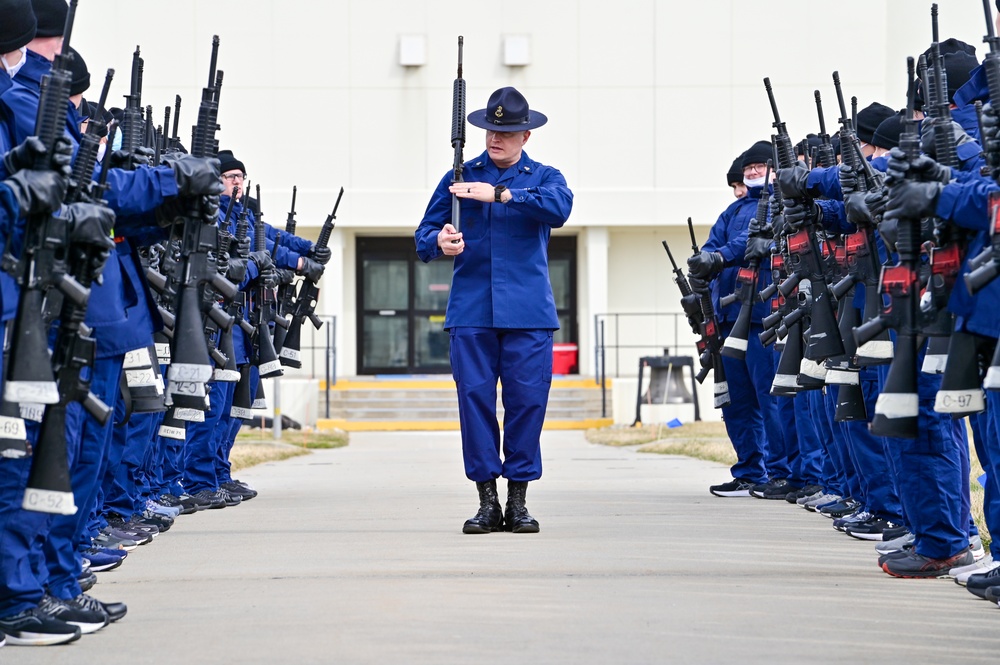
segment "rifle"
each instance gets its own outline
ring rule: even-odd
[[[297,286],[294,282],[294,278],[280,280],[277,296],[277,317],[287,322],[287,316],[291,314],[293,310]],[[285,233],[294,236],[296,229],[295,209],[296,205],[297,187],[293,185],[291,207],[286,219]],[[277,325],[274,330],[273,340],[276,352],[280,355],[284,345],[288,330],[287,326]]]
[[[702,318],[700,326],[700,332],[705,349],[701,352],[700,360],[704,369],[699,374],[699,382],[703,382],[709,365],[713,368],[715,381],[714,390],[714,405],[716,409],[728,406],[731,402],[721,354],[722,340],[710,293],[706,292],[700,295],[700,301]],[[693,255],[697,256],[700,252],[695,235],[692,220],[689,216],[687,221],[692,244]]]
[[[237,288],[218,273],[209,256],[218,249],[218,231],[216,219],[205,219],[199,198],[187,201],[188,209],[182,218],[181,255],[177,273],[177,293],[176,318],[171,350],[172,361],[168,371],[168,382],[166,404],[201,410],[206,410],[206,382],[212,378],[213,370],[207,346],[204,341],[202,319],[203,291],[208,284],[225,298],[234,298]],[[218,98],[222,80],[222,72],[216,70],[219,42],[218,36],[213,36],[208,85],[203,88],[197,123],[193,128],[191,153],[197,157],[212,157],[218,152],[215,134],[217,129]],[[218,308],[212,301],[210,312]]]
[[[141,96],[143,61],[140,55],[140,47],[137,45],[132,58],[130,84],[130,93],[125,96],[126,102],[123,112],[123,121],[121,126],[122,136],[121,150],[130,156],[136,148],[144,145],[145,129],[142,114]]]
[[[736,292],[720,298],[720,305],[724,307],[739,299],[741,303],[740,312],[731,332],[725,341],[720,353],[725,356],[741,360],[746,359],[752,312],[759,290],[759,274],[760,258],[752,258],[746,267],[741,267],[737,273]],[[770,235],[768,223],[768,211],[769,203],[766,188],[769,183],[773,161],[768,159],[765,172],[765,191],[761,193],[757,206],[754,219],[749,230],[748,238],[768,237]]]
[[[318,285],[306,277],[303,281],[295,302],[289,327],[280,356],[281,364],[297,368],[301,366],[300,354],[301,344],[301,328],[307,318],[317,330],[322,327],[322,320],[315,315],[315,309],[318,303],[319,291]],[[325,221],[314,247],[326,247],[335,225],[336,214],[345,190],[341,187],[333,209]]]
[[[821,98],[821,94],[819,90],[814,90],[814,97],[817,109],[820,130],[819,137],[821,142],[817,153],[815,162],[813,166],[826,167],[836,166],[837,162],[830,135],[827,133]]]
[[[262,271],[258,276],[254,307],[251,313],[251,323],[255,328],[254,349],[260,378],[267,378],[281,375],[284,371],[275,351],[269,325],[275,318],[275,294],[273,288],[268,285],[269,278],[273,276],[274,267],[266,271]],[[266,233],[262,210],[258,214],[255,225],[254,251],[259,252],[266,251]],[[256,188],[256,196],[259,206],[261,200],[259,184]],[[275,238],[272,252],[277,249],[280,236]]]
[[[855,340],[860,346],[886,329],[896,330],[894,354],[882,392],[879,396],[870,426],[871,432],[877,436],[916,438],[918,434],[919,401],[917,391],[917,374],[919,306],[920,229],[921,219],[899,219],[898,224],[898,236],[896,244],[898,259],[896,265],[882,267],[879,286],[879,296],[889,298],[889,304],[879,316],[854,329]],[[909,160],[915,160],[920,154],[920,138],[913,115],[915,87],[914,78],[914,61],[911,56],[907,61],[908,87],[908,104],[899,146]],[[889,183],[890,188],[898,183]]]
[[[810,330],[806,332],[807,340],[803,356],[810,360],[818,361],[844,353],[844,347],[838,331],[830,294],[825,279],[825,273],[815,235],[817,224],[796,231],[790,229],[785,233],[787,250],[786,267],[790,276],[777,288],[786,299],[802,279],[809,279],[812,300],[807,312],[811,320]],[[777,169],[793,168],[796,161],[787,129],[778,112],[769,78],[764,78],[764,83],[774,118],[773,126],[777,131],[774,142],[777,155]],[[810,205],[812,200],[805,200],[805,204]]]
[[[458,36],[458,56],[457,77],[453,83],[453,96],[451,142],[454,153],[452,183],[463,182],[462,174],[464,161],[463,152],[466,135],[465,123],[466,109],[466,83],[463,77],[463,55],[464,37]],[[461,207],[461,200],[453,193],[451,222],[456,231],[460,229]],[[456,240],[452,243],[460,242]]]

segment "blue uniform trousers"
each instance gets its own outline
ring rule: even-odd
[[[205,413],[204,422],[186,422],[186,438],[184,446],[184,487],[188,493],[195,494],[203,490],[217,490],[219,486],[215,464],[215,453],[216,429],[226,403],[225,393],[230,383],[212,381],[209,385],[209,408]]]
[[[147,443],[146,453],[138,470],[136,481],[136,506],[139,512],[145,509],[146,500],[157,496],[153,491],[158,482],[158,471],[159,461],[162,453],[159,440],[156,433],[162,418],[162,412],[152,412],[148,413],[134,414],[142,425],[142,436]]]
[[[31,458],[17,459],[0,459],[0,617],[7,617],[34,607],[41,601],[44,591],[39,580],[38,556],[31,554],[41,550],[40,536],[44,531],[51,516],[44,513],[22,510],[21,506],[30,471]]]
[[[457,327],[450,330],[450,354],[452,370],[457,387],[464,460],[467,478],[476,482],[485,482],[502,476],[512,481],[523,482],[538,479],[542,473],[540,438],[551,384],[553,341],[552,331],[466,327]],[[496,414],[497,380],[502,382],[502,400],[505,411],[503,445],[504,460],[500,459],[501,439]]]
[[[839,385],[828,386],[828,394],[809,398],[816,401],[810,402],[818,430],[835,468],[835,482],[838,486],[837,494],[843,497],[852,497],[863,502],[863,493],[855,463],[851,456],[847,441],[849,437],[847,423],[835,421],[836,402],[839,392]]]
[[[758,335],[763,329],[755,324],[750,329],[745,361],[726,357],[722,358],[728,384],[731,404],[722,408],[724,422],[738,459],[731,469],[733,478],[759,484],[771,478],[787,478],[791,472],[788,463],[789,452],[785,448],[785,440],[774,397],[770,396],[777,360],[774,352],[761,344]],[[723,332],[726,338],[731,332],[731,324],[725,324]]]
[[[868,428],[868,421],[847,421],[848,444],[860,484],[862,495],[858,498],[864,501],[864,506],[869,512],[898,524],[902,522],[902,508],[895,486],[895,478],[891,464],[885,452],[885,444],[882,437],[873,436]],[[862,371],[861,385],[865,400],[865,405],[869,419],[874,416],[875,406],[879,392],[878,380],[873,372]]]
[[[50,594],[67,600],[82,593],[77,581],[82,571],[82,558],[79,546],[91,515],[98,508],[97,499],[102,477],[101,469],[107,450],[113,416],[104,427],[86,413],[78,403],[69,405],[66,420],[67,445],[71,474],[71,481],[77,512],[73,515],[56,515],[52,517],[44,548]],[[96,360],[90,386],[92,392],[110,407],[114,408],[119,394],[119,384],[124,356]],[[89,547],[89,536],[85,542]]]
[[[106,486],[105,507],[106,511],[112,511],[126,517],[143,512],[144,506],[139,485],[142,466],[155,447],[152,427],[155,414],[145,413],[133,413],[125,424],[115,428],[114,439],[116,445],[121,445],[122,455],[111,483]]]
[[[779,416],[786,428],[786,441],[789,430],[793,434],[797,449],[791,479],[802,486],[823,484],[824,463],[826,458],[825,450],[814,424],[798,414],[807,415],[809,392],[801,392],[791,397],[780,397],[776,399],[779,410]]]
[[[214,439],[216,478],[220,484],[232,481],[229,455],[239,429],[242,424],[242,419],[236,418],[231,415],[231,410],[236,387],[236,383],[231,383],[224,384],[225,390],[225,401],[219,423],[213,435]],[[238,421],[238,426],[234,432],[234,421]]]
[[[968,490],[968,448],[964,435],[956,442],[956,423],[964,429],[964,421],[953,421],[948,414],[937,414],[933,409],[935,394],[941,383],[941,376],[918,372],[919,407],[917,439],[887,438],[887,445],[892,455],[897,475],[897,489],[907,525],[916,537],[914,550],[921,555],[936,559],[945,558],[958,554],[969,545],[970,500]],[[884,385],[889,366],[879,366],[880,385]],[[918,365],[922,364],[924,354],[922,350],[918,358]]]
[[[984,432],[981,447],[977,436],[977,456],[986,473],[984,506],[985,520],[991,534],[1000,534],[1000,391],[986,390],[987,410],[980,419],[980,425]],[[994,560],[1000,560],[1000,536],[994,535],[990,547]]]

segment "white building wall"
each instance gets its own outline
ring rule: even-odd
[[[219,65],[225,74],[219,118],[221,147],[234,149],[261,192],[270,223],[283,221],[293,184],[298,186],[299,229],[312,236],[331,208],[341,184],[347,189],[338,217],[337,250],[324,282],[323,313],[338,315],[339,374],[355,373],[354,237],[358,232],[410,236],[432,189],[450,166],[450,112],[458,34],[464,35],[469,111],[483,106],[491,91],[503,85],[516,85],[551,122],[534,133],[526,149],[532,157],[561,169],[576,195],[574,213],[564,232],[580,234],[579,291],[582,371],[592,371],[594,310],[672,312],[680,310],[660,240],[687,247],[685,219],[693,216],[702,241],[710,224],[731,200],[722,178],[733,158],[752,143],[770,135],[772,119],[761,79],[770,76],[783,118],[795,139],[818,128],[812,90],[823,93],[828,131],[834,131],[838,115],[830,72],[839,69],[847,96],[856,95],[863,106],[874,100],[902,106],[906,55],[920,53],[930,41],[929,3],[912,0],[705,0],[697,3],[672,0],[556,0],[509,6],[429,0],[244,0],[238,4],[185,0],[106,0],[81,3],[72,40],[91,67],[94,97],[107,66],[118,71],[112,97],[119,105],[126,92],[131,51],[139,43],[145,60],[143,101],[161,113],[177,93],[183,95],[182,137],[189,138],[207,68],[212,34],[221,36]],[[978,0],[939,0],[942,33],[979,45],[985,28]],[[399,64],[399,39],[406,34],[424,37],[427,64],[408,68]],[[530,64],[511,68],[502,64],[504,37],[526,35],[530,45]],[[466,158],[480,153],[484,133],[470,126]],[[607,251],[607,280],[599,255]],[[599,229],[607,229],[606,251]]]

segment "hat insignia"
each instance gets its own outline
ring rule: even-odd
[[[494,114],[498,118],[502,118],[503,116],[503,111],[502,106],[498,106]]]

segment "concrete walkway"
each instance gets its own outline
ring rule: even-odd
[[[461,523],[474,513],[477,502],[473,485],[464,479],[458,433],[353,433],[351,446],[257,467],[241,475],[262,493],[244,506],[182,517],[171,531],[132,553],[120,570],[101,574],[92,595],[129,603],[129,615],[119,623],[65,647],[0,649],[0,663],[17,663],[525,663],[996,663],[1000,654],[1000,609],[946,580],[896,580],[876,569],[873,545],[834,532],[828,520],[782,502],[712,498],[706,486],[729,478],[722,465],[587,444],[581,432],[544,432],[545,478],[529,487],[528,506],[543,528],[538,535],[462,535]]]

